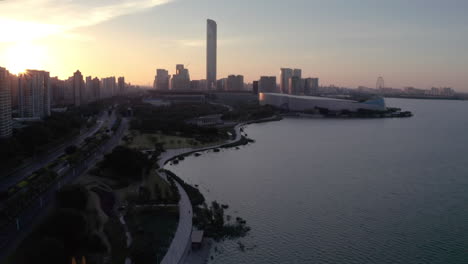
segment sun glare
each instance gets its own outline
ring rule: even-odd
[[[16,74],[23,72],[27,69],[42,69],[44,65],[46,57],[46,49],[38,45],[33,44],[28,42],[23,42],[21,43],[17,43],[8,48],[5,55],[6,59],[6,67],[11,73]]]

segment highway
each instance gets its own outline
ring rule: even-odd
[[[17,220],[1,230],[0,231],[0,264],[5,259],[34,228],[51,210],[55,202],[55,194],[62,186],[74,182],[77,178],[86,173],[90,169],[94,167],[96,163],[102,159],[104,155],[112,151],[119,143],[124,134],[128,129],[129,123],[127,119],[123,118],[119,127],[110,139],[97,151],[80,164],[68,170],[61,179],[56,182],[34,202],[29,207],[24,210]]]
[[[66,143],[60,145],[51,150],[46,154],[42,156],[36,158],[36,160],[21,168],[7,176],[0,178],[0,191],[6,191],[10,187],[16,184],[36,171],[41,168],[52,162],[58,158],[63,155],[66,148],[71,145],[79,145],[87,138],[93,135],[100,130],[102,126],[106,123],[112,124],[116,118],[115,111],[109,116],[107,110],[98,117],[98,119],[94,127],[79,135],[79,136],[72,140]]]

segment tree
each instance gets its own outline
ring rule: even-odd
[[[57,192],[57,200],[59,208],[64,208],[75,209],[80,211],[84,211],[87,207],[89,196],[89,191],[84,186],[80,185],[67,185]]]
[[[65,148],[65,154],[70,155],[74,154],[78,150],[77,146],[73,145],[71,145]]]

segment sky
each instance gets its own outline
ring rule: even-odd
[[[318,77],[322,85],[334,85],[346,87],[368,86],[375,87],[377,78],[383,76],[387,87],[399,88],[409,86],[422,88],[449,86],[459,91],[468,91],[468,1],[462,0],[220,0],[0,0],[0,66],[7,67],[12,73],[31,68],[50,71],[52,75],[65,79],[78,69],[86,76],[125,76],[127,82],[143,85],[151,85],[157,68],[168,69],[173,75],[176,64],[184,64],[189,68],[192,79],[206,79],[206,18],[215,19],[218,25],[218,79],[231,74],[243,74],[247,83],[262,76],[278,76],[281,67],[301,68],[305,77]]]

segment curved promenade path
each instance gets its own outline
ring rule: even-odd
[[[163,264],[178,264],[183,263],[191,248],[191,235],[193,226],[192,222],[193,216],[193,209],[189,198],[183,187],[176,181],[174,181],[178,189],[180,195],[179,208],[179,220],[177,229],[175,235],[167,252],[161,262]],[[195,148],[173,149],[168,150],[162,154],[157,164],[162,168],[169,161],[177,156],[196,151],[203,151],[220,147],[224,145],[233,143],[241,139],[240,129],[244,124],[240,124],[235,127],[236,137],[230,141],[214,146],[203,148]],[[161,171],[161,177],[167,179],[167,174]]]

